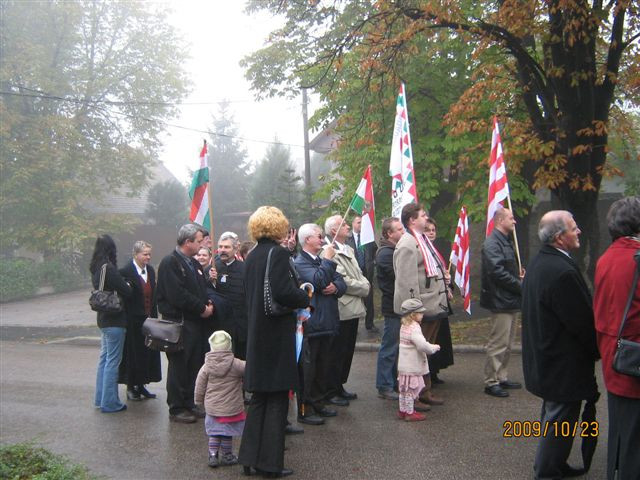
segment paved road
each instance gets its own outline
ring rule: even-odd
[[[523,390],[515,391],[510,399],[496,399],[483,394],[481,382],[484,357],[480,354],[457,354],[455,365],[441,373],[447,384],[437,387],[447,404],[430,412],[426,422],[410,424],[395,419],[396,403],[377,398],[374,387],[375,352],[356,352],[349,388],[361,396],[324,427],[305,426],[306,434],[287,438],[286,466],[295,469],[297,479],[495,479],[529,479],[537,440],[532,438],[503,438],[504,420],[532,421],[539,416],[540,401]],[[220,468],[214,472],[206,466],[207,450],[203,424],[181,425],[169,424],[163,383],[151,386],[160,399],[129,404],[128,411],[117,414],[101,414],[91,406],[98,347],[5,340],[0,342],[0,443],[30,440],[87,465],[95,473],[112,479],[243,479],[240,467]],[[591,474],[581,478],[600,479],[605,478],[606,438],[601,436]],[[512,358],[514,380],[522,380],[521,358],[517,355]],[[606,402],[604,398],[599,404],[599,419],[602,432],[606,432]],[[577,465],[579,448],[574,447],[572,462]]]

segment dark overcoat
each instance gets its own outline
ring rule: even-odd
[[[247,321],[246,298],[244,279],[244,273],[245,265],[243,261],[237,260],[228,265],[218,257],[215,260],[215,265],[218,275],[218,279],[216,283],[215,290],[226,298],[230,304],[233,312],[233,318],[231,324],[234,332],[230,332],[233,338],[246,343],[247,335]]]
[[[273,248],[270,270],[270,283],[274,300],[282,305],[292,308],[306,308],[309,304],[309,299],[306,293],[298,287],[288,251],[270,239],[259,239],[256,246],[249,255],[245,263],[245,284],[247,299],[248,327],[246,368],[244,381],[245,389],[251,392],[279,392],[298,388],[298,374],[295,349],[295,338],[296,318],[294,313],[273,317],[267,317],[264,311],[264,299],[263,286],[268,252]]]
[[[596,398],[597,386],[594,372],[595,362],[599,357],[597,345],[591,294],[577,266],[571,258],[552,246],[544,245],[529,265],[523,284],[522,319],[522,345],[524,378],[527,390],[543,399],[558,402],[572,402]]]
[[[133,385],[141,385],[161,381],[161,371],[160,352],[150,350],[145,346],[141,328],[147,316],[157,318],[156,285],[156,276],[155,271],[151,265],[146,265],[147,281],[151,288],[151,309],[148,316],[145,311],[142,279],[133,263],[130,259],[125,266],[120,269],[121,276],[131,285],[132,295],[125,302],[125,310],[127,321],[127,330],[122,359],[119,370],[119,383]]]

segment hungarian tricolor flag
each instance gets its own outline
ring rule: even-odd
[[[362,222],[360,238],[360,244],[364,245],[375,241],[375,235],[374,231],[375,221],[375,207],[373,193],[371,166],[369,165],[365,171],[363,176],[349,206],[353,210],[362,216]]]
[[[415,175],[413,165],[408,110],[404,83],[401,83],[400,90],[397,98],[395,119],[391,149],[389,174],[392,178],[391,201],[391,216],[400,218],[402,209],[405,205],[419,201],[417,195]]]
[[[206,139],[200,154],[200,164],[199,169],[194,172],[189,194],[192,201],[189,218],[193,222],[202,226],[211,233],[210,215],[208,201],[209,177],[208,154]]]
[[[467,214],[464,205],[461,209],[454,239],[452,246],[450,258],[450,264],[454,266],[455,270],[454,282],[459,288],[464,300],[464,310],[471,315],[470,308],[470,283],[469,278],[470,274],[469,259],[469,253],[470,247],[468,223]]]
[[[497,117],[494,117],[494,126],[492,136],[490,159],[489,163],[490,165],[488,199],[487,220],[486,235],[487,237],[492,233],[494,226],[493,218],[495,213],[509,195],[509,189],[501,139]]]

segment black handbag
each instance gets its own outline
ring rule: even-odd
[[[120,313],[123,309],[121,300],[117,293],[113,291],[105,291],[104,288],[107,264],[105,263],[101,269],[100,281],[98,290],[92,291],[89,301],[90,306],[93,311],[107,313]]]
[[[181,351],[184,347],[182,337],[183,322],[153,318],[150,317],[145,320],[142,326],[141,331],[145,338],[145,346],[152,350],[170,353]]]
[[[263,286],[264,294],[264,311],[267,317],[282,316],[293,312],[293,309],[280,304],[273,299],[269,276],[270,268],[270,261],[272,252],[275,247],[272,247],[268,253]]]
[[[636,268],[630,293],[626,305],[621,324],[619,330],[617,340],[617,347],[613,361],[613,369],[618,373],[636,377],[640,377],[640,343],[621,338],[631,304],[637,287],[640,268],[640,250],[634,256],[636,263]]]

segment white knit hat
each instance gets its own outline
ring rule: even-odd
[[[227,332],[222,330],[218,330],[213,333],[209,338],[209,342],[211,351],[220,351],[231,350],[232,346],[232,341],[231,337]]]

